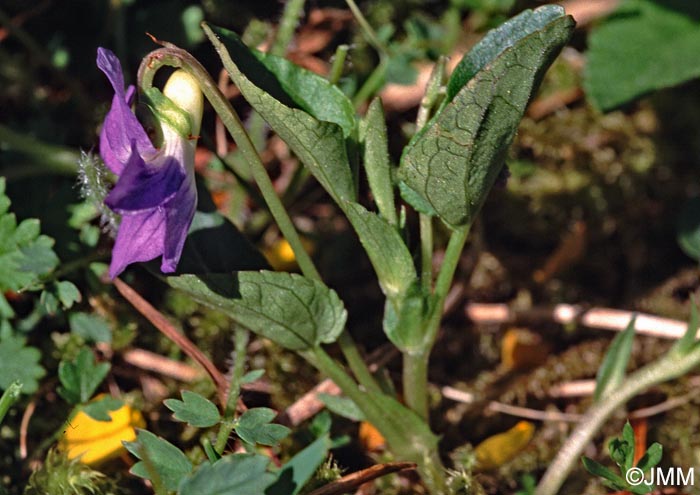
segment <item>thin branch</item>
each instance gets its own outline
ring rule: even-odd
[[[415,469],[417,464],[409,462],[390,462],[392,463],[378,464],[370,467],[350,474],[328,484],[310,493],[309,495],[340,495],[354,492],[362,485],[377,478],[396,472],[408,469]]]
[[[555,411],[545,411],[529,408],[511,405],[495,401],[490,401],[485,410],[496,413],[501,413],[533,420],[544,421],[577,422],[581,421],[583,416],[578,414],[563,413]],[[470,404],[474,402],[474,395],[445,385],[441,390],[444,397],[452,400],[458,402]]]
[[[623,331],[627,326],[632,316],[636,314],[635,330],[637,334],[669,339],[678,339],[683,336],[687,328],[687,322],[657,316],[649,314],[617,309],[596,307],[586,308],[580,305],[558,304],[551,308],[535,308],[528,310],[513,310],[508,304],[468,303],[465,308],[466,315],[475,323],[513,323],[539,321],[552,321],[562,324],[568,324],[575,323],[592,328],[616,331]]]

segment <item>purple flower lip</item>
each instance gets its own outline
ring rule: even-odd
[[[105,204],[122,217],[112,254],[110,277],[115,278],[131,263],[148,261],[162,256],[161,270],[165,273],[175,272],[196,209],[197,195],[194,178],[194,157],[196,141],[188,139],[166,123],[162,122],[163,144],[159,150],[154,147],[145,130],[131,110],[131,105],[135,91],[133,85],[125,89],[121,64],[113,52],[103,48],[97,48],[97,66],[105,73],[115,92],[111,107],[105,119],[100,137],[100,153],[107,167],[119,177],[117,183],[105,199]]]

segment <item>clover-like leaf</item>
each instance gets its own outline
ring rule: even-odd
[[[290,429],[282,425],[270,423],[277,415],[275,411],[268,408],[260,407],[249,409],[240,416],[236,422],[234,428],[238,436],[244,441],[251,444],[259,444],[271,446],[275,446],[290,433]]]
[[[295,350],[305,350],[321,344],[334,342],[343,330],[347,316],[344,306],[336,293],[321,283],[296,274],[277,272],[261,271],[257,272],[238,272],[231,274],[186,275],[167,277],[166,281],[173,287],[185,292],[198,302],[221,311],[240,324],[288,349]]]
[[[91,401],[81,406],[82,411],[92,418],[98,421],[108,422],[112,420],[108,412],[119,410],[124,404],[122,400],[109,396],[105,396]]]
[[[37,286],[43,277],[52,271],[58,264],[59,260],[53,250],[54,241],[50,238],[40,234],[40,222],[35,219],[27,219],[18,224],[15,215],[8,212],[10,201],[5,194],[5,179],[0,177],[0,293],[9,290],[16,291]]]
[[[0,341],[0,390],[4,390],[11,386],[16,380],[22,383],[21,393],[33,394],[38,388],[38,379],[45,375],[45,370],[39,363],[41,357],[41,353],[36,347],[26,346],[26,339],[18,336],[10,336]]]
[[[572,34],[574,22],[559,6],[547,5],[533,12],[527,11],[518,17],[546,13],[547,23],[531,32],[519,30],[518,18],[511,20],[509,36],[520,39],[509,44],[495,44],[496,49],[483,51],[483,58],[494,55],[493,59],[483,63],[480,55],[470,70],[465,69],[465,80],[472,71],[481,68],[457,91],[452,99],[404,149],[398,176],[403,182],[402,196],[421,212],[439,216],[451,228],[459,228],[470,224],[478,212],[501,170],[507,150],[514,136],[527,104],[545,72]],[[506,38],[506,32],[500,34]]]
[[[177,495],[262,495],[267,487],[274,481],[275,477],[272,473],[266,472],[270,459],[264,456],[255,454],[236,454],[224,456],[214,463],[203,463],[193,475],[183,480]]]
[[[130,473],[145,479],[151,479],[151,471],[155,471],[168,491],[175,491],[186,476],[192,472],[192,464],[181,450],[166,440],[142,429],[138,429],[137,440],[133,442],[122,442],[127,450],[140,460],[130,469]],[[202,493],[212,494],[216,492],[203,491]]]
[[[72,312],[69,316],[69,324],[72,333],[81,337],[87,342],[111,342],[112,335],[110,327],[107,321],[98,315],[79,312]]]
[[[74,404],[87,402],[107,375],[110,369],[110,364],[106,362],[97,363],[91,350],[83,346],[74,361],[62,361],[59,365],[58,374],[61,385],[58,389],[59,394],[70,403]]]
[[[183,390],[181,393],[182,401],[175,399],[168,399],[164,401],[165,406],[172,411],[176,420],[186,422],[192,426],[203,428],[209,427],[218,423],[221,418],[220,414],[216,406],[210,401],[204,397],[194,392]]]

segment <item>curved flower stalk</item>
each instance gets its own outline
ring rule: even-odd
[[[151,142],[146,131],[131,110],[135,90],[132,85],[125,89],[121,64],[113,52],[103,48],[98,48],[97,65],[106,75],[115,90],[112,106],[105,119],[100,138],[100,153],[107,167],[119,177],[117,183],[105,199],[105,205],[122,216],[113,251],[110,272],[111,278],[115,278],[131,263],[147,261],[162,256],[161,271],[168,273],[175,271],[182,252],[185,240],[196,209],[197,196],[194,178],[194,154],[202,116],[203,98],[196,80],[184,71],[177,71],[171,76],[162,93],[153,87],[145,94],[146,104],[154,115],[160,138],[158,148]]]

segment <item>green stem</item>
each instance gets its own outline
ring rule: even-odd
[[[428,348],[432,348],[437,336],[445,301],[450,288],[465,244],[470,230],[470,226],[465,226],[453,231],[447,246],[442,264],[435,285],[434,296],[435,304],[432,309],[431,318],[431,322],[428,328],[427,339],[429,343]]]
[[[388,66],[388,58],[381,56],[379,64],[378,64],[364,83],[353,97],[352,102],[356,109],[366,102],[371,96],[379,90],[384,83],[385,79],[386,70]]]
[[[371,423],[382,433],[395,455],[410,461],[416,462],[422,479],[431,493],[437,495],[447,494],[448,490],[444,474],[445,470],[439,457],[433,435],[426,425],[424,431],[405,429],[411,412],[392,399],[382,394],[373,394],[362,391],[347,373],[321,348],[318,347],[302,354],[308,361],[340,387],[344,394],[356,403]]]
[[[233,429],[237,405],[241,387],[241,380],[245,370],[246,355],[249,338],[249,331],[237,325],[234,330],[234,347],[233,364],[227,399],[222,422],[218,432],[215,447],[216,451],[220,456],[223,452]]]
[[[304,247],[293,223],[276,192],[259,155],[249,136],[235,111],[205,69],[189,53],[170,44],[165,44],[163,48],[154,51],[144,58],[139,69],[139,84],[143,91],[152,86],[153,77],[160,67],[167,65],[183,69],[198,80],[201,90],[219,116],[236,143],[244,159],[249,163],[252,175],[280,230],[289,243],[295,255],[298,264],[303,273],[311,278],[320,279],[320,275]]]
[[[422,418],[428,422],[429,417],[428,396],[428,372],[429,352],[418,352],[414,353],[403,353],[402,382],[405,403]]]
[[[75,175],[77,171],[77,163],[80,155],[70,148],[46,143],[25,134],[20,134],[6,126],[0,124],[0,143],[3,148],[16,151],[36,159],[35,163],[38,165],[38,170],[44,173],[48,171],[54,172],[63,175]],[[15,177],[25,176],[21,171]]]
[[[269,53],[276,56],[284,56],[298,24],[304,7],[305,0],[287,0],[274,41],[270,49]]]
[[[432,217],[426,214],[420,213],[419,218],[421,250],[421,282],[426,294],[429,293],[432,288],[432,278],[433,238]]]
[[[337,48],[335,53],[332,59],[332,65],[328,77],[329,82],[333,84],[337,84],[341,77],[344,69],[346,59],[349,49],[349,45],[345,44],[340,44]]]
[[[350,9],[353,15],[363,31],[368,41],[380,55],[383,59],[387,54],[387,50],[383,43],[379,39],[374,30],[364,16],[356,4],[354,0],[346,0],[346,3]]]
[[[349,366],[354,375],[359,382],[365,389],[368,393],[384,393],[367,366],[350,334],[346,330],[341,333],[338,343]]]
[[[10,384],[10,385],[4,392],[0,398],[0,425],[9,410],[19,399],[22,386],[21,382],[17,380]]]
[[[688,372],[700,364],[700,343],[696,343],[694,348],[690,352],[682,353],[673,349],[660,359],[644,367],[632,374],[616,389],[608,396],[588,410],[583,421],[579,424],[566,441],[540,481],[535,492],[536,495],[555,495],[559,490],[579,459],[585,448],[608,419],[614,411],[638,394],[655,385],[678,377]]]

